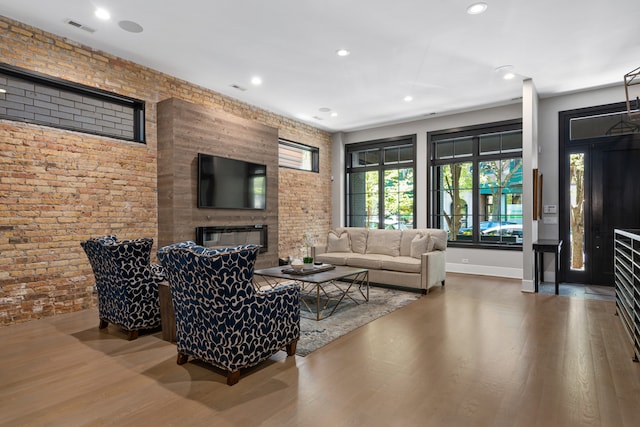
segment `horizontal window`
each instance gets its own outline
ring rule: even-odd
[[[442,140],[437,142],[434,147],[435,151],[435,155],[437,159],[448,159],[472,156],[473,140],[469,137],[462,138],[455,138]]]
[[[623,135],[640,133],[640,122],[630,120],[627,111],[619,112],[595,115],[587,117],[574,118],[570,119],[570,139],[573,140],[602,137],[616,135]]]
[[[319,148],[281,139],[279,141],[279,166],[289,168],[315,172],[319,172]]]
[[[31,123],[144,143],[144,102],[112,93],[0,64],[0,117],[5,119]]]

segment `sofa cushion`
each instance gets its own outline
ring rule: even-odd
[[[420,258],[421,254],[433,251],[435,242],[431,239],[430,234],[419,232],[413,239],[411,243],[411,247],[410,256],[414,258]]]
[[[411,257],[399,256],[382,260],[382,269],[387,270],[403,272],[410,273],[421,273],[421,260]]]
[[[389,230],[371,229],[369,233],[367,240],[366,254],[377,254],[393,256],[400,256],[400,244],[402,231],[398,230]]]
[[[327,252],[333,253],[336,252],[351,252],[351,247],[349,238],[349,234],[345,231],[340,234],[334,231],[330,231],[328,235],[327,246]]]
[[[347,265],[347,259],[353,255],[353,252],[336,252],[332,253],[328,253],[316,254],[314,260],[329,264],[336,265]]]
[[[384,258],[392,258],[388,255],[370,254],[349,254],[346,260],[346,265],[353,267],[365,268],[370,269],[382,269],[382,262]]]
[[[340,228],[336,229],[336,234],[340,235],[344,231],[348,231],[351,247],[351,252],[357,253],[364,254],[366,250],[368,229],[363,227],[350,227],[346,228]]]

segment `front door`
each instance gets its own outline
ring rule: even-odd
[[[634,142],[632,136],[623,136],[610,143],[598,144],[591,148],[592,168],[593,172],[592,177],[591,206],[592,228],[589,234],[592,261],[591,284],[614,285],[614,248],[613,244],[614,236],[614,229],[635,229],[640,228],[640,145],[639,141]]]
[[[640,132],[640,127],[629,126],[630,133],[618,135],[605,132],[601,136],[594,130],[592,137],[571,139],[569,133],[565,134],[564,148],[564,169],[561,174],[563,182],[561,193],[561,222],[560,237],[569,244],[563,245],[562,264],[562,280],[575,283],[614,286],[613,244],[614,228],[640,228]],[[625,118],[626,114],[615,116]]]

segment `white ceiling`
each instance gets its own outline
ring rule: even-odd
[[[623,75],[640,66],[640,38],[638,34],[639,0],[485,0],[489,7],[483,15],[468,15],[465,9],[475,0],[132,0],[0,0],[0,13],[5,16],[200,85],[264,109],[331,131],[346,131],[512,102],[521,96],[522,79],[531,77],[541,97],[602,86],[619,85],[624,100]],[[125,31],[117,24],[122,20],[137,22],[145,30],[139,34]],[[510,64],[518,77],[507,82],[495,68]],[[103,22],[93,15],[97,6],[110,10],[111,19]],[[65,23],[69,19],[97,30],[93,34]],[[342,47],[352,51],[348,57],[339,57],[334,53]],[[263,79],[261,86],[253,86],[250,81],[255,74]],[[337,118],[319,109],[326,108],[338,113]],[[413,95],[413,102],[404,102],[404,96]],[[232,85],[244,87],[246,91],[235,90]]]

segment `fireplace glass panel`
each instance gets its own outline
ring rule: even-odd
[[[197,227],[196,232],[196,243],[203,246],[211,248],[223,248],[249,244],[253,244],[260,245],[260,252],[267,252],[268,248],[267,241],[267,225],[250,225],[246,226],[225,226]]]

